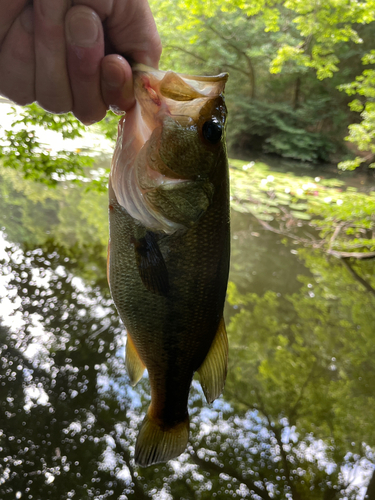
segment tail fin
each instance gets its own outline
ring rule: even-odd
[[[189,417],[172,427],[162,427],[159,422],[150,415],[149,410],[141,426],[135,449],[135,460],[136,464],[146,467],[156,463],[165,462],[178,456],[184,451],[187,445],[189,434]]]

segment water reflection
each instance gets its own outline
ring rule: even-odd
[[[213,497],[229,498],[282,499],[363,498],[374,467],[373,445],[375,441],[375,329],[374,264],[370,261],[352,266],[353,274],[338,260],[326,257],[312,250],[300,249],[297,255],[279,243],[277,235],[256,236],[261,230],[251,216],[240,215],[233,223],[233,263],[227,303],[228,331],[231,348],[230,369],[224,397],[209,407],[205,404],[198,384],[193,384],[189,407],[191,411],[191,443],[180,459],[146,469],[137,468],[132,460],[137,427],[148,404],[147,378],[133,391],[128,385],[124,365],[124,333],[107,291],[76,278],[71,261],[64,252],[35,250],[24,252],[12,245],[7,250],[8,257],[2,268],[2,283],[6,283],[8,317],[1,326],[0,499],[105,498],[206,499]]]
[[[205,403],[198,383],[193,383],[190,400],[191,436],[189,448],[178,460],[144,469],[136,467],[133,460],[135,435],[149,403],[147,377],[134,390],[129,387],[124,365],[125,334],[109,295],[105,274],[105,243],[107,236],[106,196],[71,187],[68,204],[64,185],[50,191],[20,178],[16,172],[0,173],[0,220],[10,240],[23,246],[9,244],[0,277],[0,360],[0,500],[29,499],[180,499],[242,498],[265,499],[352,499],[375,498],[374,454],[375,432],[375,264],[371,260],[353,263],[329,257],[321,252],[280,241],[282,236],[266,230],[248,213],[232,212],[232,261],[226,313],[230,346],[230,367],[224,397],[210,406]]]

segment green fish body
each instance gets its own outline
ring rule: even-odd
[[[112,165],[109,186],[110,243],[108,257],[108,278],[113,299],[127,330],[126,364],[131,383],[135,385],[147,367],[151,388],[151,403],[137,439],[135,454],[136,463],[145,466],[171,459],[183,452],[187,444],[189,431],[188,394],[194,373],[198,371],[207,400],[211,402],[221,394],[226,376],[228,349],[223,314],[229,267],[230,244],[228,164],[225,143],[226,110],[223,95],[227,75],[212,77],[190,77],[139,66],[133,71],[137,106],[120,121],[118,140]]]

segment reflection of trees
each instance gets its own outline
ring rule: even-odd
[[[3,327],[1,331],[2,357],[2,392],[8,396],[3,399],[1,417],[2,440],[1,460],[4,476],[8,479],[0,488],[2,498],[14,498],[17,491],[24,493],[30,492],[33,498],[67,498],[75,496],[83,499],[98,493],[103,494],[111,487],[122,492],[123,488],[113,486],[113,472],[106,470],[98,470],[98,461],[106,449],[108,436],[108,427],[112,425],[113,413],[123,412],[123,406],[129,403],[128,397],[114,399],[102,394],[97,380],[100,375],[104,376],[109,357],[118,349],[116,335],[120,331],[114,310],[108,301],[103,300],[98,290],[87,291],[84,298],[72,284],[72,276],[58,268],[58,255],[43,256],[38,250],[17,262],[12,262],[12,277],[9,286],[16,289],[22,302],[20,308],[25,325],[16,333],[9,333]],[[112,318],[110,323],[106,317],[101,318],[96,311],[99,306]],[[34,329],[38,317],[42,322],[42,329],[38,332]],[[48,285],[37,285],[38,279],[48,279]]]
[[[256,436],[261,424],[255,416],[236,421],[228,404],[214,412],[202,405],[201,393],[194,390],[192,397],[192,442],[194,446],[177,462],[141,470],[135,468],[132,456],[140,409],[131,400],[125,375],[123,357],[118,354],[122,346],[122,333],[112,304],[102,296],[98,289],[82,288],[60,263],[64,260],[56,252],[45,256],[38,249],[23,255],[19,250],[9,250],[10,262],[4,269],[8,276],[10,296],[15,289],[22,303],[16,309],[22,316],[23,325],[14,333],[1,326],[2,367],[0,372],[3,398],[0,419],[1,436],[0,465],[4,483],[0,485],[0,498],[13,500],[18,492],[40,498],[149,498],[163,491],[177,498],[209,498],[214,490],[226,496],[228,491],[240,498],[247,497],[250,491],[263,493],[261,498],[270,498],[265,486],[270,482],[265,465],[272,457],[272,444],[267,433],[261,437]],[[141,400],[146,399],[141,389]]]
[[[291,260],[290,248],[283,245],[278,236],[268,231],[263,231],[257,220],[247,214],[243,214],[233,211],[231,223],[232,241],[230,279],[236,283],[240,291],[244,292],[250,289],[262,294],[270,289],[283,294],[292,293],[301,286],[297,279],[297,274],[306,273],[306,269],[302,262],[294,258],[294,270],[290,272]]]
[[[340,261],[325,259],[321,254],[305,250],[300,252],[314,277],[300,277],[303,286],[299,292],[286,299],[279,298],[272,292],[267,292],[262,298],[255,294],[240,295],[232,284],[229,289],[229,302],[239,308],[228,328],[233,353],[226,393],[237,408],[256,409],[265,419],[277,442],[293,498],[315,498],[309,489],[320,491],[318,498],[337,498],[341,498],[339,492],[347,489],[349,480],[340,476],[340,467],[354,470],[365,457],[374,462],[369,446],[375,443],[375,399],[373,389],[375,385],[375,309],[374,298]],[[318,464],[310,464],[306,458],[311,452],[311,447],[319,444],[320,439],[323,462],[336,464],[330,472]],[[356,263],[356,270],[370,286],[374,285],[374,264],[370,262]],[[282,439],[291,429],[294,436],[294,443]]]
[[[147,405],[146,379],[134,394],[127,384],[122,353],[123,335],[113,306],[98,290],[85,287],[66,270],[64,259],[55,253],[44,255],[38,249],[27,254],[12,250],[6,272],[11,271],[9,287],[16,290],[21,302],[19,308],[24,324],[14,333],[1,326],[1,360],[0,465],[1,471],[0,498],[13,500],[18,492],[38,499],[137,498],[210,499],[214,494],[223,498],[286,499],[356,499],[356,488],[347,490],[351,477],[342,476],[342,465],[349,471],[373,461],[369,445],[374,443],[375,404],[373,394],[375,367],[374,300],[338,261],[329,261],[308,251],[303,256],[314,277],[301,277],[302,289],[286,300],[269,291],[262,297],[254,294],[240,295],[232,284],[229,289],[229,302],[236,305],[228,327],[231,345],[231,365],[225,394],[231,405],[221,399],[210,408],[202,402],[201,391],[194,385],[190,400],[192,432],[189,448],[178,460],[144,469],[136,468],[132,459],[134,442],[142,408]],[[368,262],[355,270],[374,286],[372,264]]]
[[[105,274],[106,247],[108,239],[108,227],[107,198],[106,194],[93,191],[86,192],[84,187],[77,185],[69,186],[69,196],[67,196],[67,184],[61,183],[54,189],[43,189],[40,184],[23,179],[20,173],[6,169],[0,172],[0,202],[1,224],[5,226],[9,240],[30,248],[40,247],[46,252],[52,251],[56,248],[61,248],[64,254],[71,259],[68,265],[75,264],[75,274],[84,275],[85,280],[91,280],[104,286],[105,280]]]

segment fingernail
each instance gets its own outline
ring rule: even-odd
[[[89,12],[78,12],[72,14],[69,19],[67,33],[70,43],[84,47],[89,47],[95,44],[99,37],[98,17],[94,14]]]
[[[112,63],[107,65],[105,69],[105,85],[111,88],[116,89],[121,88],[124,84],[124,74],[121,68],[119,68],[117,64]]]

